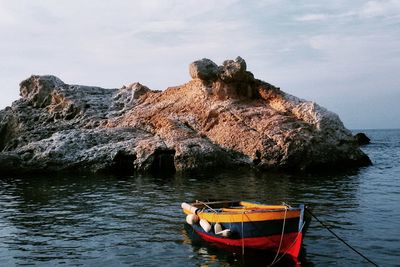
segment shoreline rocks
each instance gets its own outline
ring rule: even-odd
[[[316,104],[290,95],[272,85],[257,79],[247,69],[246,62],[240,56],[235,60],[226,60],[220,67],[208,59],[197,60],[188,66],[192,79],[184,85],[168,88],[164,91],[154,91],[137,82],[119,89],[106,89],[95,87],[66,84],[56,77],[34,75],[20,83],[21,98],[0,112],[0,172],[27,173],[32,171],[113,172],[164,172],[187,171],[236,166],[266,170],[270,169],[304,171],[325,168],[335,169],[338,164],[345,167],[365,166],[371,164],[368,156],[363,153],[349,130],[345,128],[337,115]]]

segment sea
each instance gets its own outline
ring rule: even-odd
[[[392,130],[359,130],[371,138],[371,144],[362,147],[372,160],[374,165],[344,172],[309,174],[253,172],[236,169],[203,173],[166,176],[149,176],[143,175],[121,176],[104,175],[82,176],[64,175],[20,177],[0,175],[0,266],[246,266],[270,266],[272,258],[262,252],[243,254],[237,251],[223,249],[197,239],[185,224],[185,218],[179,206],[183,202],[207,199],[224,199],[243,200],[273,204],[287,203],[294,206],[300,203],[305,203],[325,226],[321,225],[316,219],[312,220],[305,235],[301,255],[299,259],[301,266],[374,266],[347,246],[325,228],[330,229],[353,248],[379,266],[400,266],[400,130]],[[284,260],[273,266],[290,266],[292,262]]]

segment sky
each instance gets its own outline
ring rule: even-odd
[[[139,82],[153,89],[161,90],[189,81],[188,65],[196,59],[208,58],[220,65],[225,59],[233,59],[240,56],[246,60],[248,68],[257,78],[273,84],[288,93],[317,103],[338,114],[348,129],[400,128],[400,0],[361,1],[357,0],[314,1],[269,0],[249,1],[225,0],[171,0],[99,1],[57,0],[0,0],[0,110],[19,98],[19,83],[33,74],[43,75],[50,74],[57,76],[66,83],[98,86],[106,88],[119,88],[134,82]]]

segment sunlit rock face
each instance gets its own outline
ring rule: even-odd
[[[100,171],[123,172],[158,172],[165,173],[237,166],[260,169],[301,170],[361,166],[370,164],[370,160],[360,149],[352,134],[343,125],[338,116],[313,102],[303,100],[285,93],[275,86],[254,78],[243,59],[239,57],[234,60],[227,60],[220,66],[208,59],[198,60],[189,65],[189,72],[192,79],[183,85],[168,88],[163,91],[154,91],[137,82],[119,89],[106,89],[95,87],[66,84],[55,76],[32,76],[20,83],[21,98],[0,112],[0,171],[17,173],[37,171],[51,171],[96,172]]]

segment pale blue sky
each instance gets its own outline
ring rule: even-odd
[[[0,78],[1,86],[0,109],[19,98],[19,82],[32,74],[52,74],[71,84],[95,85],[107,88],[115,88],[138,81],[154,89],[162,89],[189,81],[188,64],[196,59],[207,57],[219,64],[225,59],[240,56],[246,60],[249,69],[256,77],[280,87],[287,92],[302,98],[314,101],[337,113],[348,128],[400,128],[400,15],[400,0],[376,1],[343,0],[335,1],[305,1],[271,0],[260,1],[208,0],[197,1],[189,0],[175,1],[157,0],[130,1],[24,0],[0,0]]]

